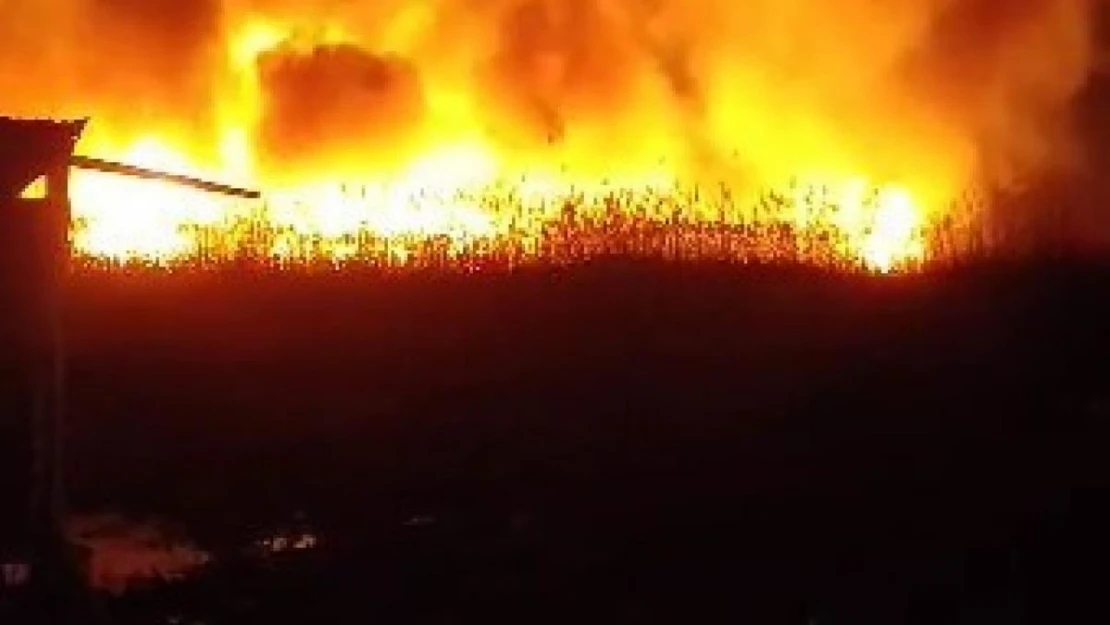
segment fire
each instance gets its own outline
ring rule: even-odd
[[[447,241],[453,256],[465,255],[468,245],[483,241],[495,246],[506,240],[534,241],[544,236],[545,228],[561,224],[566,206],[573,206],[586,222],[603,227],[614,198],[625,215],[643,224],[672,225],[677,212],[645,213],[652,204],[677,206],[679,220],[710,227],[785,225],[796,230],[795,243],[830,234],[839,237],[832,262],[857,262],[873,270],[887,272],[923,258],[927,250],[923,227],[924,214],[907,189],[896,185],[874,186],[861,176],[836,185],[795,185],[793,196],[761,223],[748,206],[726,204],[680,189],[674,181],[618,186],[608,182],[577,181],[555,175],[525,175],[506,181],[499,158],[487,147],[459,145],[433,149],[388,178],[355,186],[327,180],[270,188],[261,204],[226,199],[165,182],[123,178],[101,173],[77,172],[73,178],[74,216],[73,247],[80,256],[116,261],[167,264],[193,261],[206,251],[230,259],[250,245],[245,233],[253,227],[273,233],[261,255],[277,262],[356,261],[381,250],[366,242],[395,243],[392,261],[406,260],[405,244],[439,238]],[[197,176],[213,175],[155,137],[144,137],[122,153],[122,161],[144,167]],[[835,194],[823,195],[820,188],[839,188]]]
[[[80,150],[95,157],[261,189],[261,201],[231,200],[160,183],[75,171],[73,250],[82,260],[171,266],[249,258],[271,263],[421,265],[432,263],[571,261],[608,253],[749,261],[787,259],[888,272],[917,266],[939,255],[934,229],[951,214],[954,199],[983,173],[987,154],[998,169],[1046,152],[1040,106],[1065,100],[1082,79],[1084,3],[1036,0],[1027,11],[1001,14],[974,38],[963,32],[986,12],[933,3],[848,1],[832,16],[818,2],[757,0],[744,6],[701,0],[693,4],[528,0],[475,3],[468,0],[337,5],[311,0],[263,1],[213,0],[199,7],[136,13],[135,23],[65,0],[49,0],[65,8],[57,29],[82,45],[57,45],[44,76],[75,75],[81,67],[101,67],[105,79],[82,83],[77,110],[94,118]],[[1067,53],[1067,70],[1033,62],[1010,67],[1007,59],[1039,58],[1027,50]],[[978,56],[962,49],[982,40],[996,46]],[[104,43],[85,49],[90,30],[102,27]],[[981,58],[989,61],[963,73],[953,71]]]
[[[136,180],[86,172],[76,172],[71,182],[74,220],[78,225],[73,234],[73,246],[79,253],[110,257],[122,260],[138,258],[171,257],[189,253],[192,243],[182,228],[189,225],[215,224],[226,216],[225,203],[218,198],[165,182]],[[195,173],[194,167],[179,154],[155,138],[147,137],[140,140],[122,154],[122,161],[176,173]]]

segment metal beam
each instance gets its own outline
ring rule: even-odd
[[[81,169],[134,177],[151,180],[159,180],[192,188],[207,192],[249,199],[259,199],[262,194],[258,191],[203,180],[187,176],[162,172],[145,168],[86,156],[74,155],[70,160],[71,166]]]

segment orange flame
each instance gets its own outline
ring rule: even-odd
[[[1037,0],[1024,10],[949,7],[947,3],[845,2],[834,19],[814,3],[757,1],[742,12],[730,3],[699,0],[695,11],[672,3],[512,0],[480,6],[460,0],[332,8],[310,0],[280,3],[213,0],[222,10],[205,17],[187,76],[189,102],[127,105],[119,86],[144,83],[128,73],[90,103],[100,112],[80,149],[90,155],[262,189],[263,200],[244,203],[163,184],[78,171],[73,182],[75,254],[94,261],[184,264],[250,257],[281,263],[446,263],[484,258],[564,261],[612,252],[747,260],[787,258],[888,272],[917,265],[938,254],[932,228],[948,217],[954,198],[980,175],[986,155],[1003,162],[1045,153],[1043,137],[1032,129],[1050,104],[1065,100],[1082,78],[1084,2]],[[1067,66],[1027,63],[1007,75],[1000,68],[1033,50],[1058,51]],[[981,44],[991,59],[960,74],[954,50]],[[164,62],[178,53],[151,48],[152,61],[132,59],[135,73],[178,70]],[[990,13],[991,29],[967,39],[965,29]]]

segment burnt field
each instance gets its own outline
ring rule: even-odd
[[[397,614],[522,615],[538,620],[586,613],[691,616],[698,613],[784,614],[796,609],[848,613],[1004,616],[1045,600],[1080,595],[1096,551],[1092,501],[1106,481],[1110,404],[1107,266],[1064,263],[979,265],[896,279],[837,275],[799,269],[615,262],[487,275],[431,273],[405,276],[219,272],[173,275],[77,275],[69,294],[69,495],[75,507],[153,512],[183,522],[207,546],[236,541],[250,529],[304,510],[340,552],[359,555],[356,577],[316,572],[308,596],[335,608],[337,593],[411,607]],[[434,536],[415,546],[396,529],[415,514],[437,519]],[[1055,615],[1077,606],[1052,600],[1042,606]]]

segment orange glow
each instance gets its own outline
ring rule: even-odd
[[[72,240],[77,255],[95,259],[168,265],[195,262],[203,256],[229,260],[248,249],[274,262],[353,262],[366,259],[403,264],[409,255],[405,250],[435,238],[446,243],[448,258],[465,256],[475,245],[532,244],[534,251],[550,229],[566,225],[566,206],[573,206],[579,236],[595,228],[600,236],[622,236],[611,229],[613,219],[627,219],[633,226],[665,228],[684,224],[725,230],[745,226],[758,229],[746,238],[766,238],[775,225],[793,229],[786,246],[804,247],[815,239],[836,241],[831,248],[802,260],[860,266],[883,273],[921,261],[926,255],[925,214],[907,189],[896,185],[876,186],[859,176],[837,184],[795,184],[786,203],[757,205],[700,191],[659,177],[634,184],[525,173],[506,180],[497,156],[486,146],[456,145],[430,150],[391,177],[356,185],[325,181],[271,187],[260,202],[224,198],[165,182],[140,180],[92,172],[75,172],[72,188],[75,224]],[[123,162],[174,173],[213,176],[155,138],[144,138],[122,153]],[[734,248],[737,255],[759,259],[785,250],[761,250],[758,243],[750,249]],[[270,235],[251,242],[249,233],[261,230]],[[383,245],[393,250],[381,258],[367,258],[382,254]],[[696,248],[696,239],[684,243]]]
[[[178,69],[179,49],[164,50],[151,38],[150,59],[106,56],[114,68],[112,88],[87,85],[92,123],[79,149],[83,154],[260,189],[262,201],[231,200],[170,185],[88,172],[74,172],[72,245],[78,258],[95,262],[185,265],[251,258],[279,264],[386,264],[566,261],[613,253],[745,261],[785,259],[886,272],[910,269],[939,255],[933,228],[950,215],[957,195],[978,182],[986,138],[1021,139],[1021,155],[1044,152],[1021,122],[1016,95],[1035,84],[1059,100],[1079,80],[1080,46],[1069,48],[1075,71],[1046,73],[1027,63],[1013,88],[1002,79],[947,83],[950,45],[931,38],[938,16],[894,2],[889,9],[863,0],[849,0],[832,15],[815,3],[759,0],[741,12],[731,3],[701,0],[690,10],[665,0],[652,10],[618,2],[515,0],[482,6],[462,0],[329,8],[311,0],[276,3],[222,0],[195,40],[181,104],[172,100],[172,80],[153,73]],[[1039,0],[1038,8],[999,21],[1014,50],[1061,48],[1058,41],[1075,41],[1083,18],[1078,5]]]

